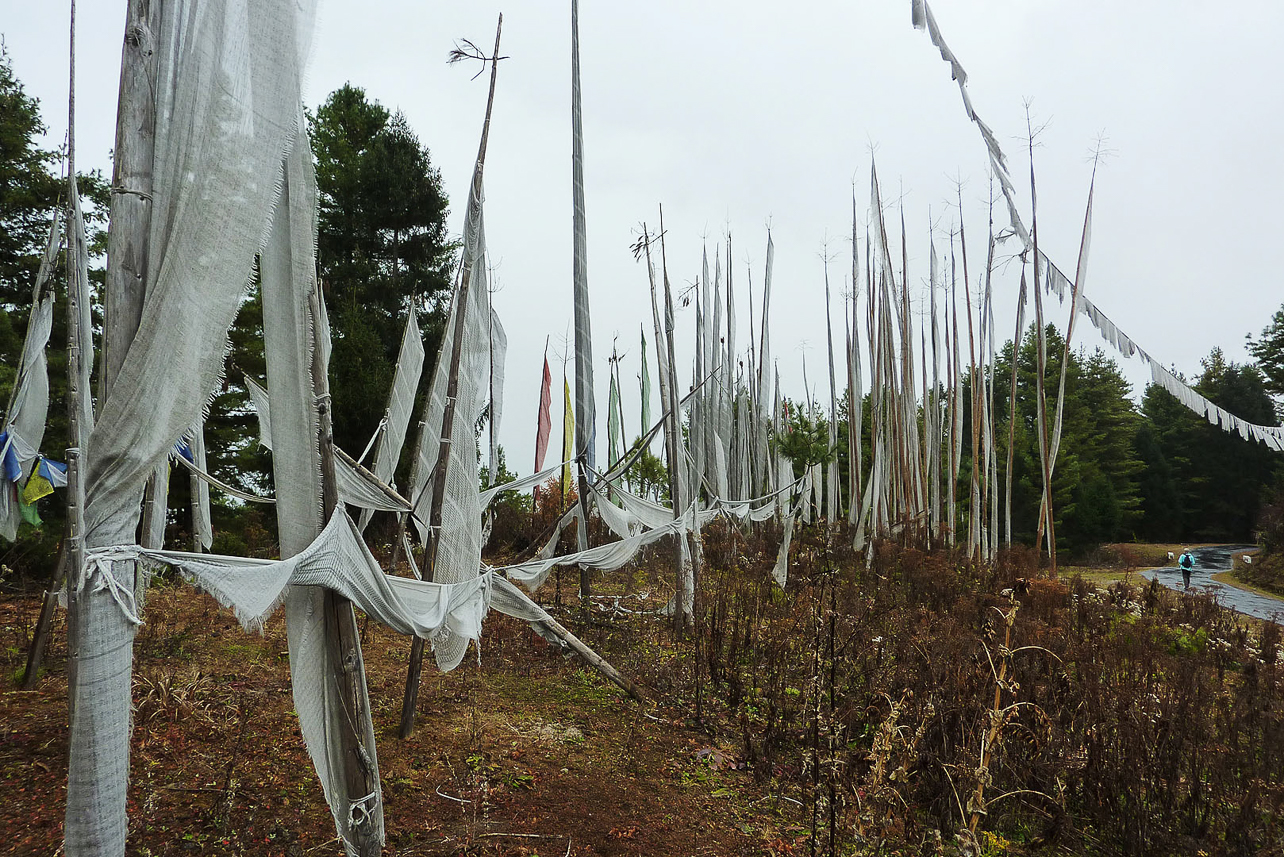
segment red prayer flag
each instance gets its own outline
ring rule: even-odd
[[[542,471],[551,429],[551,374],[548,362],[545,355],[539,410],[535,455],[534,472]]]

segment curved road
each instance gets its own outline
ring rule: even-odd
[[[1259,619],[1280,622],[1284,619],[1284,601],[1257,594],[1240,588],[1226,585],[1213,580],[1213,574],[1231,570],[1232,556],[1254,549],[1252,545],[1220,545],[1190,549],[1196,561],[1191,577],[1191,588],[1211,594],[1223,605],[1242,613]],[[1175,566],[1149,570],[1141,573],[1146,579],[1155,579],[1168,587],[1179,591],[1183,589],[1181,569]]]

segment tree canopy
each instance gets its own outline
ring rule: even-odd
[[[1248,336],[1247,349],[1255,360],[1257,369],[1262,373],[1265,390],[1275,398],[1276,409],[1280,416],[1284,416],[1284,305],[1274,313],[1270,322],[1262,331],[1258,339]]]
[[[41,118],[39,101],[28,94],[13,68],[11,59],[0,43],[0,403],[7,402],[16,377],[32,303],[33,290],[55,211],[66,204],[64,152],[44,147],[39,142],[48,129]],[[62,407],[67,391],[65,300],[55,300],[53,326],[47,353],[51,404],[41,452],[59,461],[68,443],[66,408]],[[61,502],[50,497],[39,504],[47,526],[38,531],[25,524],[20,530],[18,543],[8,547],[10,565],[19,554],[30,571],[41,572],[51,569],[64,518]],[[109,198],[109,184],[96,172],[77,176],[88,230],[91,286],[101,287],[106,236],[105,229]],[[48,288],[65,289],[65,271],[60,259]]]
[[[428,354],[435,356],[440,338],[441,316],[450,288],[456,248],[446,235],[447,198],[437,168],[404,117],[369,99],[363,89],[347,84],[331,94],[309,119],[320,197],[318,217],[318,265],[329,309],[334,340],[331,369],[336,443],[356,455],[365,447],[384,413],[407,311],[419,311]]]

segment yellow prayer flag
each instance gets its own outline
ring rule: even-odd
[[[22,492],[22,500],[28,505],[33,505],[41,498],[54,493],[54,488],[50,481],[40,474],[38,467],[29,478]]]

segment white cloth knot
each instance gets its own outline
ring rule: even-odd
[[[81,580],[81,590],[93,583],[92,593],[108,592],[119,608],[126,619],[134,626],[141,626],[144,622],[137,616],[137,606],[133,590],[120,582],[113,574],[111,564],[115,562],[139,560],[142,549],[133,545],[114,545],[97,549],[87,550],[84,562],[84,573]]]

